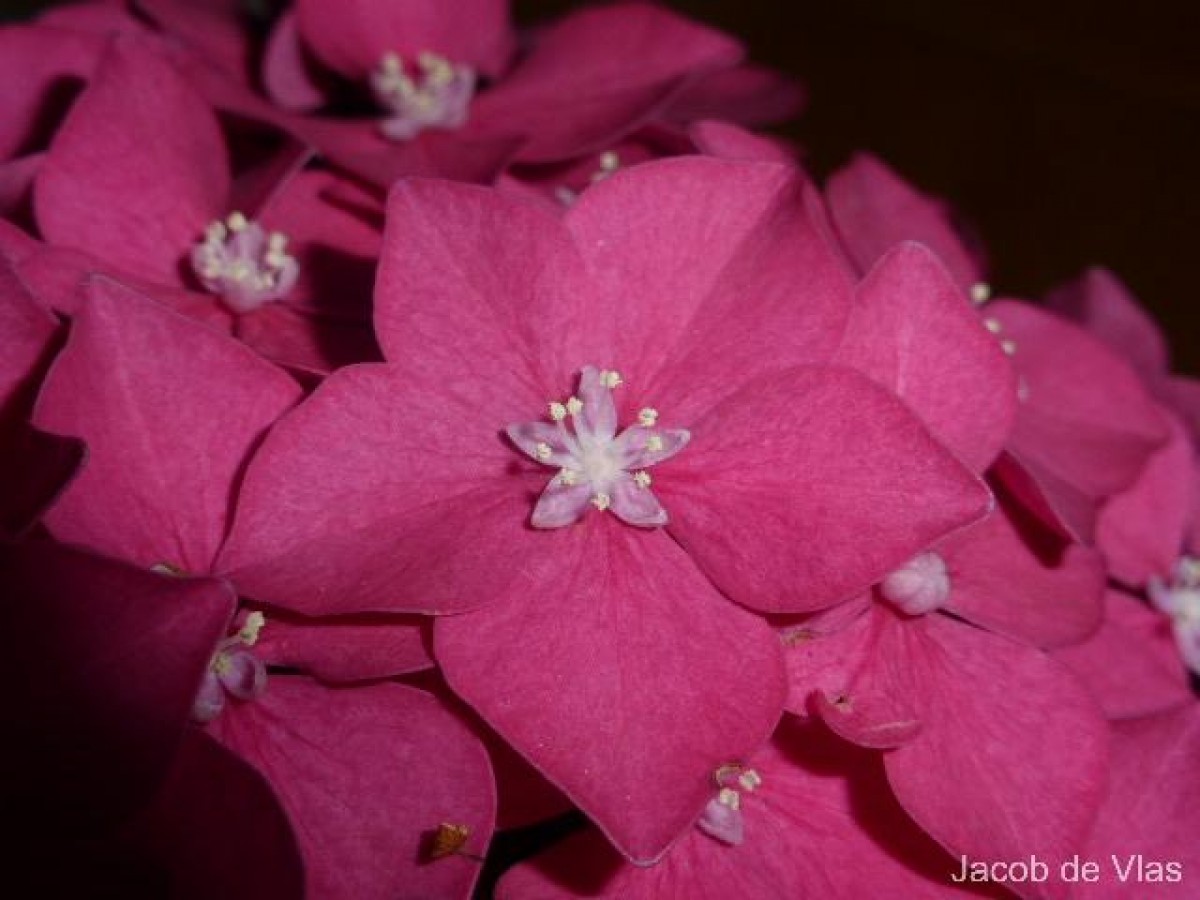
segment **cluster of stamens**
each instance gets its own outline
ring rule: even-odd
[[[379,126],[385,137],[399,141],[410,140],[428,128],[452,129],[460,127],[467,121],[470,103],[475,90],[476,78],[474,70],[464,65],[455,65],[442,56],[429,52],[422,52],[417,56],[414,67],[406,66],[405,61],[396,53],[386,53],[370,77],[371,87],[378,102],[387,114]]]
[[[192,707],[192,719],[204,724],[216,718],[224,708],[226,692],[243,702],[261,696],[266,689],[267,675],[265,665],[248,649],[254,646],[265,623],[265,615],[256,611],[250,613],[236,633],[222,640],[213,654]]]
[[[717,790],[716,796],[710,800],[701,816],[697,821],[697,827],[706,834],[723,843],[733,846],[740,845],[744,840],[744,823],[741,811],[742,793],[752,793],[762,785],[762,779],[756,771],[738,764],[727,764],[719,768],[714,774]]]
[[[246,313],[287,295],[295,284],[300,272],[296,259],[287,253],[287,237],[279,232],[268,232],[258,223],[235,211],[223,220],[213,221],[207,228],[203,239],[192,249],[191,262],[196,276],[207,290],[222,297],[225,303],[235,312]]]
[[[646,527],[665,526],[668,515],[650,489],[652,478],[646,469],[680,452],[691,437],[685,429],[658,429],[658,411],[647,406],[637,413],[637,423],[617,433],[617,409],[611,393],[624,382],[618,372],[587,366],[581,372],[579,395],[547,404],[550,422],[531,422],[511,425],[505,430],[515,445],[537,462],[560,469],[543,492],[533,512],[532,523],[537,528],[558,528],[576,521],[591,507],[601,511],[609,510],[629,524]]]
[[[1171,618],[1175,640],[1185,664],[1196,674],[1200,674],[1200,559],[1184,556],[1176,565],[1169,582],[1154,576],[1148,581],[1148,594],[1155,608]]]

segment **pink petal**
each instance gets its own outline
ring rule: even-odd
[[[90,284],[87,302],[74,321],[70,337],[42,391],[34,417],[35,424],[51,432],[80,437],[90,446],[84,471],[46,518],[48,527],[59,537],[150,567],[165,562],[189,572],[208,572],[226,531],[234,488],[252,447],[269,424],[299,398],[299,388],[291,379],[235,342],[187,320],[115,282],[96,277]]]
[[[285,109],[300,112],[309,112],[320,108],[326,101],[328,79],[322,78],[320,70],[306,53],[298,31],[297,18],[294,12],[285,11],[275,22],[264,51],[262,77],[264,88],[272,101]]]
[[[1144,380],[1150,383],[1160,380],[1169,369],[1169,351],[1164,337],[1153,319],[1116,275],[1107,269],[1096,267],[1087,270],[1076,280],[1054,291],[1045,298],[1049,307],[1078,323],[1113,352],[1127,360]]]
[[[169,578],[50,543],[2,546],[0,624],[11,639],[0,664],[5,686],[6,715],[21,728],[3,743],[0,787],[7,815],[21,808],[35,817],[61,817],[63,834],[119,821],[147,800],[164,777],[185,727],[201,677],[233,611],[234,595],[227,585],[209,580]]]
[[[1195,888],[1188,881],[1200,867],[1194,836],[1200,826],[1200,776],[1194,763],[1200,750],[1200,710],[1193,704],[1177,711],[1114,723],[1113,758],[1108,794],[1086,852],[1086,858],[1100,860],[1105,874],[1098,883],[1080,887],[1075,896],[1091,898],[1189,897]],[[1127,872],[1127,881],[1121,881],[1118,866]],[[1164,879],[1164,867],[1175,876]]]
[[[1096,502],[1131,485],[1152,454],[1169,439],[1166,422],[1130,367],[1087,333],[1054,315],[1016,301],[1000,301],[987,306],[987,314],[1001,323],[1003,336],[1015,344],[1014,362],[1024,385],[1025,400],[1021,403],[1011,441],[1012,452],[1042,480],[1060,483],[1065,490],[1078,494],[1084,504]]]
[[[525,162],[548,162],[599,151],[635,130],[665,108],[677,94],[700,76],[736,65],[745,53],[739,42],[719,32],[652,4],[627,2],[579,10],[539,32],[529,53],[506,77],[477,97],[471,115],[482,127],[526,136],[519,158]]]
[[[664,533],[635,531],[596,515],[567,530],[543,534],[539,553],[525,558],[520,581],[496,592],[495,602],[478,611],[436,620],[435,653],[452,688],[593,819],[628,856],[642,862],[656,860],[698,815],[710,796],[713,772],[724,763],[746,758],[767,736],[777,720],[785,694],[779,642],[765,624],[719,597]]]
[[[31,202],[34,181],[44,158],[44,154],[39,153],[22,157],[0,164],[0,215],[10,219],[23,221],[29,218],[27,211]]]
[[[544,536],[527,527],[532,503],[545,481],[541,466],[512,470],[521,461],[499,431],[506,418],[482,425],[471,443],[462,443],[461,425],[475,421],[488,401],[465,392],[454,397],[410,383],[387,366],[354,366],[333,373],[310,398],[272,430],[245,475],[236,520],[218,564],[248,596],[309,615],[358,612],[454,612],[489,602],[515,575],[510,559],[540,554]],[[483,371],[477,384],[484,385],[493,371]],[[497,366],[495,380],[506,374]]]
[[[147,859],[162,866],[171,876],[172,896],[184,900],[206,900],[215,896],[235,900],[291,900],[304,894],[304,872],[297,841],[283,808],[265,779],[249,765],[204,732],[192,730],[187,733],[164,786],[126,831],[124,837],[138,849],[142,863]]]
[[[200,4],[193,0],[134,0],[133,6],[171,37],[185,41],[200,53],[232,75],[248,83],[250,79],[252,58],[256,51],[251,38],[251,31],[244,19],[249,17],[240,0],[206,0]]]
[[[85,454],[85,448],[82,442],[46,434],[20,421],[0,437],[0,535],[7,537],[22,536],[34,526],[77,472]]]
[[[941,542],[936,549],[949,566],[952,588],[948,610],[986,629],[1046,648],[1078,643],[1093,634],[1100,625],[1106,576],[1103,560],[1097,552],[1056,539],[1010,504],[1002,504],[991,517]]]
[[[702,121],[689,128],[689,135],[702,153],[728,159],[796,164],[795,155],[791,148],[775,139],[748,131],[723,121]]]
[[[829,178],[826,191],[826,198],[839,235],[859,271],[865,273],[895,244],[905,241],[915,241],[925,244],[940,258],[961,290],[966,292],[985,278],[983,263],[965,245],[944,203],[921,193],[903,180],[880,160],[868,154],[858,154],[846,166]]]
[[[404,58],[413,57],[422,52],[434,52],[456,63],[470,65],[490,76],[499,75],[513,50],[514,38],[509,20],[508,4],[502,0],[463,0],[450,4],[429,0],[420,0],[399,5],[389,0],[297,0],[296,11],[299,30],[306,43],[324,63],[351,80],[364,81],[386,53],[393,52]]]
[[[804,626],[788,630],[785,643],[790,685],[788,710],[802,716],[819,715],[834,732],[845,739],[863,747],[888,748],[899,746],[919,734],[923,712],[917,674],[906,664],[911,654],[908,643],[920,638],[911,629],[922,627],[919,621],[912,625],[877,600],[871,600],[858,616],[828,635]]]
[[[16,26],[10,25],[0,30],[0,106],[5,112],[0,128],[0,159],[4,160],[41,149],[50,135],[45,133],[46,123],[57,123],[61,116],[55,112],[64,105],[64,100],[90,76],[95,68],[103,47],[102,41],[94,36],[41,25]]]
[[[519,828],[568,813],[574,807],[559,790],[494,732],[486,729],[483,738],[489,750],[495,775],[498,796],[497,829]]]
[[[379,361],[381,355],[367,321],[355,321],[352,315],[341,317],[291,305],[287,301],[266,305],[255,311],[235,317],[233,331],[237,337],[262,357],[299,373],[313,373],[324,375],[338,368],[355,363]]]
[[[830,606],[868,588],[939,538],[985,515],[992,501],[984,485],[941,447],[894,396],[848,369],[803,367],[756,379],[690,426],[693,439],[686,450],[656,471],[654,491],[671,516],[669,530],[716,584],[741,604],[770,612],[803,612]]]
[[[859,287],[855,309],[837,361],[857,369],[896,393],[913,409],[934,435],[975,471],[983,471],[993,462],[1007,440],[1017,409],[1016,371],[996,340],[983,326],[977,314],[932,252],[919,244],[905,243],[886,252],[874,265]]]
[[[1113,577],[1131,587],[1142,587],[1152,577],[1165,577],[1171,572],[1184,547],[1188,524],[1194,515],[1197,491],[1200,487],[1195,452],[1190,438],[1178,420],[1167,414],[1171,435],[1171,441],[1152,456],[1132,486],[1127,490],[1111,498],[1102,508],[1097,529],[1097,544],[1104,553]]]
[[[296,833],[306,870],[308,895],[336,900],[426,900],[433,897],[469,897],[480,864],[462,855],[433,860],[427,855],[430,836],[444,822],[470,829],[464,852],[480,855],[486,852],[495,817],[495,790],[486,752],[474,734],[435,697],[410,687],[386,683],[333,691],[302,678],[275,676],[262,698],[226,713],[211,726],[219,740],[251,764],[270,782]]]
[[[617,368],[629,383],[622,402],[631,413],[643,405],[658,408],[674,424],[685,427],[758,374],[829,358],[841,336],[849,312],[850,288],[844,270],[814,223],[805,200],[811,189],[793,166],[688,157],[653,162],[622,171],[587,190],[566,216],[566,223],[589,271],[589,287],[560,308],[557,319],[570,338],[565,357]]]
[[[1054,651],[1054,656],[1078,676],[1109,718],[1123,718],[1152,714],[1193,702],[1187,673],[1175,644],[1170,619],[1123,592],[1109,590],[1105,597],[1105,618],[1100,629],[1086,642]]]
[[[962,896],[948,882],[960,865],[917,829],[892,797],[875,754],[847,746],[819,727],[785,723],[774,740],[751,760],[764,781],[758,790],[741,798],[746,839],[737,847],[725,846],[693,828],[660,863],[648,868],[623,862],[595,829],[570,837],[547,852],[508,871],[497,889],[498,900],[577,898],[582,896],[621,900],[659,900],[666,897],[693,900],[771,900],[814,897],[853,900],[869,897],[938,898]]]
[[[174,68],[145,43],[129,38],[117,38],[110,44],[92,80],[56,134],[35,185],[35,207],[39,228],[49,242],[93,254],[118,270],[167,284],[180,283],[180,264],[209,221],[225,214],[230,179],[224,143],[214,112]]]
[[[1039,652],[941,616],[925,618],[924,638],[907,664],[916,668],[927,699],[921,735],[883,757],[889,780],[898,800],[916,822],[956,857],[963,854],[974,860],[1018,860],[1034,852],[1053,866],[1083,845],[1103,796],[1108,755],[1106,725],[1083,688],[1061,665]],[[1022,896],[1062,895],[1054,885],[1023,885]]]
[[[767,126],[793,118],[805,104],[807,98],[804,86],[788,75],[749,62],[735,67],[712,72],[697,78],[679,93],[662,113],[666,119],[683,125],[702,120],[734,122],[747,127]]]
[[[0,423],[6,424],[10,416],[24,417],[31,394],[44,374],[59,334],[59,323],[46,307],[36,300],[5,256],[0,255]]]
[[[254,653],[271,665],[293,668],[327,682],[339,683],[379,679],[426,669],[434,665],[426,644],[426,628],[418,617],[362,617],[305,619],[271,611],[267,624],[254,648]]]

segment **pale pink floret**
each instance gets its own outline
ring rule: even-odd
[[[1200,675],[1200,560],[1185,556],[1176,566],[1170,583],[1153,576],[1149,581],[1147,587],[1148,594],[1154,606],[1161,612],[1171,617],[1175,639],[1184,663],[1194,672]]]
[[[907,615],[922,615],[943,607],[950,596],[950,579],[946,564],[940,555],[934,552],[924,552],[915,557],[903,566],[889,574],[880,584],[881,594]]]
[[[267,232],[257,221],[247,220],[241,213],[234,212],[224,221],[216,220],[207,227],[204,239],[195,245],[191,254],[192,266],[199,280],[207,290],[220,296],[231,310],[237,313],[247,313],[289,294],[298,279],[299,269],[296,259],[286,252],[287,238],[279,232]]]
[[[586,365],[581,372],[579,396],[548,404],[551,422],[532,422],[509,425],[505,431],[516,446],[539,463],[561,469],[544,490],[535,507],[531,521],[536,528],[558,528],[579,520],[591,505],[600,511],[609,510],[632,526],[655,527],[667,524],[667,513],[650,489],[651,476],[644,470],[675,455],[687,445],[691,435],[686,429],[661,429],[657,427],[658,410],[643,408],[638,415],[638,422],[617,433],[617,411],[611,392],[622,383],[620,374]]]
[[[386,137],[398,141],[411,140],[427,128],[457,129],[466,123],[475,89],[476,73],[470,66],[454,64],[434,53],[425,52],[419,54],[414,65],[407,65],[397,53],[386,53],[369,79],[377,101],[387,114],[380,124],[380,129]]]

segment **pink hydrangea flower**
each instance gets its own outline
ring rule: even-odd
[[[326,383],[270,436],[247,475],[242,506],[221,563],[252,596],[311,614],[386,609],[436,613],[434,652],[451,686],[590,816],[631,858],[655,859],[708,802],[708,774],[723,762],[753,751],[773,729],[783,698],[779,643],[765,623],[721,595],[762,611],[810,609],[838,603],[944,533],[982,514],[988,495],[891,394],[847,370],[822,367],[841,337],[849,300],[844,275],[808,221],[797,176],[782,166],[681,159],[637,166],[596,184],[563,216],[492,191],[449,183],[405,182],[392,195],[376,299],[376,322],[389,364],[350,368]]]

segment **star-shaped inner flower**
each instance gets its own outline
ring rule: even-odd
[[[397,53],[385,54],[369,80],[377,101],[388,114],[380,123],[380,129],[386,137],[396,141],[408,141],[429,128],[451,129],[460,128],[467,121],[470,104],[475,90],[476,76],[472,67],[452,63],[440,55],[425,51],[417,56],[414,72]]]
[[[263,614],[256,611],[249,614],[237,632],[221,641],[213,655],[193,704],[192,717],[195,722],[206,723],[216,718],[224,709],[226,692],[243,701],[256,699],[264,693],[267,683],[266,668],[262,661],[249,650],[257,642],[259,634],[266,622]]]
[[[1195,673],[1200,674],[1200,560],[1186,555],[1177,564],[1170,583],[1153,576],[1147,586],[1149,596],[1154,606],[1160,611],[1171,617],[1176,641],[1185,664]]]
[[[536,528],[558,528],[575,522],[592,506],[601,511],[610,510],[630,525],[655,527],[667,524],[668,515],[650,489],[652,478],[646,469],[678,453],[690,441],[688,430],[657,428],[658,411],[649,407],[639,410],[637,423],[617,433],[617,409],[611,393],[624,382],[618,372],[586,366],[581,371],[579,394],[563,402],[549,402],[548,409],[552,423],[532,422],[509,425],[505,431],[516,446],[540,464],[560,468],[542,493],[531,517]]]
[[[193,247],[191,258],[192,266],[198,278],[207,290],[222,297],[228,307],[238,313],[250,312],[269,302],[280,299],[290,293],[297,280],[300,271],[296,259],[286,252],[287,237],[279,232],[268,232],[258,223],[235,211],[223,221],[215,220],[206,229],[204,239]]]

